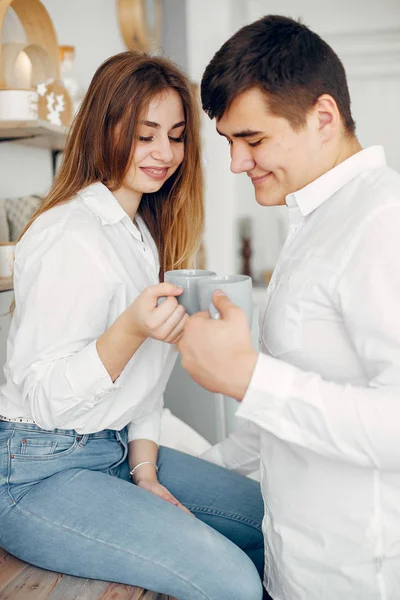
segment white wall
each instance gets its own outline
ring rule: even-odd
[[[304,23],[323,37],[327,34],[340,32],[369,31],[380,28],[384,29],[395,27],[396,19],[399,26],[400,10],[399,0],[278,0],[247,0],[249,23],[267,14],[280,14],[295,18],[301,17]]]
[[[235,187],[236,180],[229,170],[229,151],[226,141],[215,133],[215,125],[203,114],[203,150],[205,173],[206,203],[206,219],[205,242],[208,266],[218,272],[233,272],[235,265],[234,224],[236,216]],[[216,51],[237,27],[234,21],[238,19],[240,27],[243,14],[240,10],[244,5],[241,0],[236,1],[236,10],[232,10],[234,5],[231,0],[201,0],[187,0],[186,22],[188,46],[188,72],[194,81],[200,83],[205,67]]]

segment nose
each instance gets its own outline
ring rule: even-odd
[[[172,148],[171,143],[168,137],[161,137],[161,135],[158,139],[156,144],[152,151],[152,155],[154,159],[167,163],[171,162],[174,156]]]
[[[234,145],[231,146],[231,163],[230,167],[231,171],[235,174],[239,174],[245,172],[251,171],[255,166],[255,162],[252,156],[250,149],[244,145],[234,147]]]

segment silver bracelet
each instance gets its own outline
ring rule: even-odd
[[[154,466],[156,470],[157,473],[158,471],[158,466],[154,463],[150,461],[143,461],[136,465],[130,472],[130,476],[132,477],[136,470],[143,465],[149,464]]]

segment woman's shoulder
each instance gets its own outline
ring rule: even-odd
[[[43,212],[33,222],[17,245],[16,249],[18,254],[28,254],[32,251],[37,251],[39,246],[46,250],[52,247],[60,244],[79,243],[83,245],[96,246],[102,244],[102,233],[99,221],[93,213],[84,203],[81,196],[78,194],[70,200],[66,201]]]

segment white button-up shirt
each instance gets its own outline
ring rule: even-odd
[[[371,147],[356,154],[287,199],[290,217],[290,232],[267,291],[266,306],[260,317],[261,351],[247,392],[236,414],[248,420],[244,428],[205,454],[207,459],[247,473],[255,468],[254,456],[261,455],[261,480],[266,512],[263,526],[266,545],[265,583],[274,600],[400,600],[400,176],[386,166],[383,148]]]
[[[168,344],[148,338],[131,358],[117,380],[113,383],[96,351],[96,341],[103,333],[146,287],[159,282],[159,264],[157,248],[142,219],[137,215],[138,228],[127,215],[111,192],[102,183],[96,183],[83,190],[72,200],[49,210],[37,218],[17,246],[14,273],[14,286],[16,306],[9,333],[5,369],[6,383],[0,390],[0,414],[7,418],[31,418],[41,427],[47,429],[59,428],[74,429],[80,433],[93,433],[107,428],[119,430],[128,424],[129,440],[144,438],[158,442],[164,389],[177,355]]]

